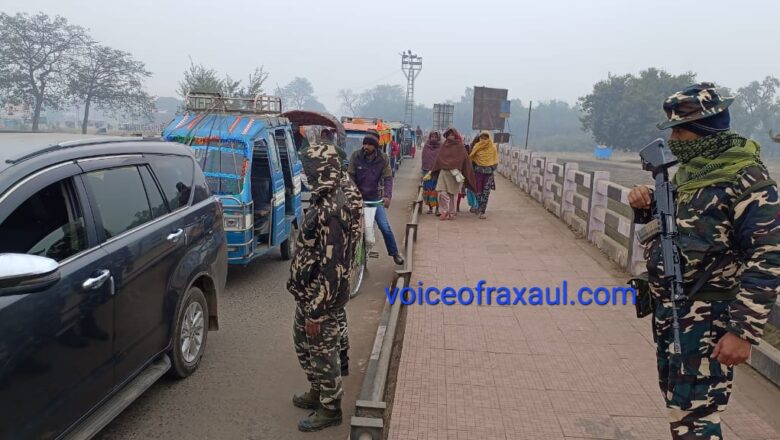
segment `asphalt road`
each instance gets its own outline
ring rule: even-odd
[[[220,330],[209,334],[204,358],[198,372],[183,381],[162,379],[144,394],[107,427],[97,438],[106,439],[346,439],[351,418],[385,298],[384,286],[390,283],[395,265],[382,251],[380,259],[369,259],[369,272],[359,295],[350,302],[347,308],[351,345],[350,376],[344,378],[345,396],[343,403],[344,421],[340,427],[328,429],[316,434],[305,434],[297,431],[297,422],[307,411],[293,407],[291,400],[292,394],[308,389],[307,381],[297,362],[292,341],[292,325],[295,305],[292,296],[284,289],[289,273],[289,262],[282,261],[277,250],[244,268],[230,268],[226,290],[220,298]],[[411,211],[408,205],[415,196],[419,177],[418,164],[413,161],[405,161],[395,179],[394,198],[389,214],[399,247],[403,248],[404,228]]]

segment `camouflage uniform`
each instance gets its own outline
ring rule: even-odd
[[[662,255],[658,238],[644,249],[651,292],[654,300],[653,331],[657,349],[659,384],[669,409],[671,431],[674,439],[722,439],[719,412],[725,410],[732,388],[733,368],[722,364],[711,357],[716,344],[728,331],[757,345],[780,286],[780,206],[776,184],[770,178],[764,166],[760,164],[742,169],[733,182],[716,184],[695,190],[690,197],[677,200],[678,247],[681,253],[685,293],[690,292],[697,279],[711,270],[711,275],[694,296],[678,306],[681,354],[673,354],[672,310],[669,293],[660,282],[662,271]],[[635,222],[644,224],[651,219],[649,210],[635,210]],[[679,113],[671,113],[670,118],[684,119]]]
[[[342,342],[340,320],[349,297],[348,275],[353,257],[350,253],[351,209],[355,202],[349,192],[342,189],[344,177],[335,147],[331,145],[311,145],[301,155],[312,196],[311,206],[306,213],[301,233],[298,237],[297,250],[290,268],[291,274],[287,287],[297,301],[293,336],[298,359],[307,376],[313,390],[320,391],[320,407],[330,410],[338,410],[342,393],[339,354]],[[305,334],[305,320],[314,321],[320,323],[320,334],[312,338]]]
[[[321,145],[334,145],[338,154],[340,160],[342,164],[342,169],[346,171],[347,164],[346,166],[347,155],[345,150],[340,146],[335,143],[335,141],[329,139],[325,139],[320,142]],[[311,146],[307,143],[298,150],[298,154],[301,155],[305,154],[305,151]]]
[[[345,173],[341,180],[341,187],[346,199],[346,203],[344,207],[349,213],[349,244],[348,251],[351,257],[354,256],[357,244],[361,242],[363,233],[362,222],[363,213],[362,209],[363,201],[359,190],[350,177]],[[341,337],[341,357],[342,363],[348,359],[347,352],[349,349],[349,342],[346,310],[342,309],[337,318],[339,325]],[[341,168],[345,170],[346,166]],[[351,292],[351,286],[349,288]]]

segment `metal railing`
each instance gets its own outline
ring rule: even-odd
[[[351,420],[350,440],[379,440],[383,438],[385,413],[387,406],[385,399],[387,381],[402,304],[400,298],[391,305],[387,300],[381,315],[372,350],[367,367],[366,373],[356,405],[355,414]],[[397,288],[399,292],[410,284],[414,260],[414,246],[417,239],[417,231],[419,215],[422,209],[423,201],[423,187],[419,187],[416,199],[413,203],[410,221],[406,224],[405,235],[405,261],[404,268],[395,271],[390,286],[392,288]]]

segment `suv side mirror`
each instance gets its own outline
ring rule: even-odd
[[[59,264],[54,260],[49,258],[26,254],[2,253],[0,257],[0,296],[38,292],[52,286],[60,280]]]

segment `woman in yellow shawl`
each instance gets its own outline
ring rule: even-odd
[[[491,189],[495,191],[495,184],[494,175],[498,162],[498,154],[497,149],[492,139],[492,134],[487,131],[483,131],[479,137],[479,141],[473,146],[470,157],[474,165],[475,184],[474,188],[478,203],[477,210],[481,219],[486,219],[486,209]]]

